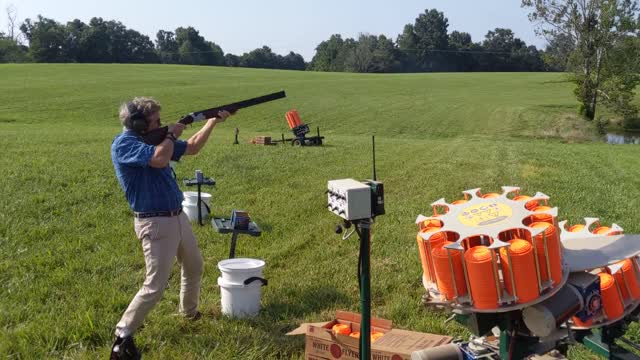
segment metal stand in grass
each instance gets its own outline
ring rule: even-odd
[[[335,214],[343,218],[345,228],[349,229],[353,224],[354,230],[345,232],[342,238],[346,239],[356,231],[359,236],[360,244],[358,266],[358,277],[360,293],[361,312],[359,353],[361,360],[371,360],[371,310],[370,277],[370,253],[371,227],[375,217],[384,214],[384,196],[383,183],[376,180],[375,159],[375,137],[372,137],[373,147],[373,180],[366,180],[362,182],[351,179],[332,180],[328,182],[328,209]],[[342,225],[338,225],[335,232],[342,233]]]
[[[241,210],[233,210],[232,213],[231,219],[220,218],[214,217],[212,220],[212,227],[219,233],[224,234],[231,233],[232,235],[230,248],[229,259],[235,258],[236,246],[238,235],[243,234],[249,235],[255,237],[261,236],[261,228],[256,223],[252,221],[247,213]]]
[[[628,323],[624,321],[620,321],[611,325],[599,329],[583,331],[574,331],[574,338],[595,353],[608,359],[625,360],[638,360],[640,357],[632,352],[617,344],[616,340],[619,340],[621,344],[625,344],[637,353],[640,352],[640,346],[626,338],[624,336],[628,329]],[[626,318],[627,321],[637,321],[640,309],[636,309],[633,313]]]
[[[370,275],[370,230],[372,221],[369,219],[359,221],[355,224],[355,228],[359,235],[360,241],[360,249],[358,267],[358,274],[360,291],[361,313],[360,359],[364,359],[369,360],[371,356],[371,347],[370,338],[371,330],[370,326],[371,312]]]

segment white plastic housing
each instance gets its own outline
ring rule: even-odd
[[[341,179],[339,180],[332,180],[328,181],[328,209],[335,214],[347,220],[357,220],[371,218],[371,187],[353,179]]]

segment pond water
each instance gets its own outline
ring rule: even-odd
[[[624,132],[620,133],[606,133],[606,142],[609,144],[640,144],[640,132]]]

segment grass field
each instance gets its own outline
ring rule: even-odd
[[[220,316],[217,262],[227,256],[230,237],[216,234],[209,226],[194,228],[206,263],[201,300],[205,319],[192,324],[176,316],[180,276],[176,266],[166,293],[136,337],[146,359],[303,359],[304,339],[283,335],[301,322],[327,320],[336,309],[359,310],[356,274],[357,240],[342,241],[332,232],[338,219],[325,210],[325,182],[333,178],[370,176],[370,133],[377,136],[378,177],[385,181],[387,214],[376,221],[372,252],[372,291],[374,315],[393,320],[398,328],[465,336],[465,328],[443,321],[446,316],[421,307],[420,264],[415,242],[415,215],[429,212],[428,204],[439,198],[456,199],[462,190],[477,187],[496,192],[502,184],[520,186],[526,194],[542,190],[559,209],[561,218],[574,222],[585,216],[598,216],[606,223],[617,222],[629,233],[640,233],[640,159],[637,148],[590,141],[593,128],[572,116],[577,106],[568,84],[557,74],[435,74],[365,75],[157,65],[0,65],[0,145],[2,149],[0,195],[0,356],[16,359],[68,358],[91,359],[108,357],[114,326],[144,279],[144,266],[141,248],[133,233],[132,217],[114,174],[108,151],[113,137],[122,130],[116,118],[118,104],[136,95],[151,95],[163,103],[164,123],[188,112],[285,88],[289,98],[243,111],[217,128],[201,155],[183,158],[176,172],[180,179],[192,176],[196,168],[217,180],[212,209],[216,215],[229,215],[232,209],[246,209],[265,231],[260,238],[239,238],[238,255],[266,259],[269,284],[264,290],[262,315],[251,321],[228,320]],[[276,136],[287,130],[284,112],[296,107],[304,120],[327,136],[326,146],[314,148],[262,147],[246,144],[256,134]],[[578,347],[572,349],[572,358],[590,358],[592,354]],[[640,341],[640,328],[634,323],[628,337]],[[239,127],[242,144],[233,146],[233,128]]]

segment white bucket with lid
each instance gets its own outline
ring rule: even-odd
[[[265,266],[265,262],[259,259],[243,258],[235,258],[223,260],[218,263],[218,267],[222,273],[222,277],[227,283],[236,284],[243,284],[246,279],[253,277],[262,277],[262,271]]]
[[[191,222],[198,221],[197,192],[195,191],[187,191],[183,193],[184,197],[184,201],[182,203],[183,210],[188,217]],[[206,219],[209,213],[207,209],[210,205],[212,195],[208,193],[201,192],[201,213],[202,219]]]
[[[262,277],[262,271],[265,265],[264,260],[245,258],[237,258],[219,261],[218,266],[223,275],[217,279],[221,290],[221,308],[224,315],[236,317],[244,317],[257,315],[260,309],[261,287],[267,284],[267,280]]]

